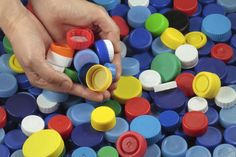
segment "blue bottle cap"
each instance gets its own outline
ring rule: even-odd
[[[224,0],[217,0],[217,3],[223,7],[226,13],[231,13],[236,12],[236,4],[234,0],[226,0],[228,1]]]
[[[38,96],[42,93],[42,89],[35,87],[31,87],[33,88],[29,88],[28,91],[30,93],[36,97]]]
[[[211,52],[212,47],[216,44],[212,41],[213,40],[208,39],[206,44],[201,48],[198,50],[200,56],[208,56]]]
[[[236,84],[236,74],[235,76],[236,71],[236,67],[234,66],[228,66],[226,67],[227,75],[227,76],[224,82],[224,83],[228,85],[232,84]]]
[[[199,2],[198,4],[197,10],[192,16],[192,17],[201,16],[202,12],[202,6]]]
[[[225,15],[225,11],[223,7],[221,5],[214,3],[213,3],[206,5],[203,9],[202,13],[203,17],[205,17],[212,14],[220,14]]]
[[[129,44],[134,52],[143,52],[148,51],[148,50],[150,47],[152,43],[152,36],[150,32],[143,28],[136,28],[138,29],[134,29],[130,34],[128,39]]]
[[[130,9],[128,5],[122,4],[118,4],[114,9],[110,10],[110,15],[113,16],[120,16],[124,18],[125,20],[127,18],[127,14],[129,10]]]
[[[150,0],[150,4],[158,10],[159,10],[163,8],[165,8],[171,5],[171,0],[160,0],[162,1],[156,0]]]
[[[208,125],[211,126],[216,126],[217,125],[219,120],[219,116],[217,110],[212,107],[209,107],[206,113],[205,113],[208,119]]]
[[[140,64],[140,70],[146,70],[150,68],[151,63],[153,59],[154,58],[152,54],[148,52],[142,52],[144,53],[140,53],[133,56],[132,57],[138,60]]]
[[[229,144],[222,144],[218,146],[217,146],[213,152],[213,157],[232,157],[236,156],[236,148],[233,146]]]
[[[21,0],[22,3],[25,7],[28,3],[28,0]]]
[[[227,143],[232,145],[236,147],[236,138],[235,134],[236,130],[236,125],[232,125],[232,126],[227,127],[224,132],[224,141]]]
[[[127,19],[128,23],[131,27],[135,28],[144,27],[146,19],[151,15],[151,12],[147,7],[143,6],[137,6],[130,8],[129,12],[128,10]]]
[[[224,42],[229,40],[232,34],[231,29],[231,23],[229,19],[225,16],[220,14],[212,14],[207,16],[203,19],[202,26],[202,32],[206,34],[211,40],[218,42]]]
[[[18,150],[14,152],[13,152],[11,156],[12,157],[24,157],[22,150]]]
[[[234,48],[236,48],[236,34],[234,34],[231,39],[230,41],[230,45]]]
[[[71,135],[71,139],[75,146],[76,145],[78,147],[91,147],[95,149],[99,147],[103,142],[104,138],[104,134],[103,132],[99,132],[93,129],[90,123],[83,123],[85,124],[81,124],[74,128]]]
[[[72,122],[74,126],[77,126],[81,124],[90,122],[90,118],[91,114],[94,109],[94,108],[91,104],[85,103],[79,103],[81,104],[74,105],[70,107],[67,111],[67,116]]]
[[[172,8],[165,8],[163,9],[162,9],[158,12],[162,14],[168,13],[167,12],[172,10]]]
[[[73,62],[74,66],[78,73],[79,71],[80,73],[80,70],[84,65],[88,63],[92,63],[99,64],[99,59],[95,52],[90,49],[87,49],[77,52],[75,56],[74,55],[74,60]]]
[[[142,93],[142,97],[146,99],[150,102],[152,101],[152,99],[149,93],[150,92],[143,91]]]
[[[161,113],[160,112],[159,118],[160,124],[161,122],[162,129],[166,132],[175,132],[178,128],[179,130],[180,122],[180,118],[178,114],[174,111],[168,110],[170,111],[165,111]]]
[[[81,148],[76,148],[78,149],[74,150],[71,156],[72,157],[97,157],[96,153],[92,148],[86,147],[79,147]]]
[[[189,148],[186,153],[186,156],[184,157],[211,157],[211,155],[210,151],[206,148],[202,146],[194,146],[190,148]]]
[[[232,28],[233,32],[236,32],[236,13],[231,13],[227,15],[227,16],[231,22],[232,25],[231,30]]]
[[[147,141],[149,145],[157,143],[158,141],[161,137],[161,125],[159,121],[156,117],[149,115],[141,115],[143,116],[139,116],[132,120],[132,122],[130,124],[130,130],[133,131],[134,131],[142,135]]]
[[[25,74],[19,74],[17,75],[16,76],[16,77],[19,87],[20,88],[24,90],[31,88],[32,86],[30,83],[30,82]]]
[[[221,80],[225,80],[225,79],[227,75],[226,66],[224,62],[213,58],[204,57],[206,58],[201,58],[198,63],[197,65],[194,69],[196,73],[198,73],[204,71],[211,72],[217,74],[220,78]]]
[[[91,0],[94,2],[99,5],[104,7],[105,9],[109,11],[110,10],[111,10],[115,8],[118,3],[119,5],[120,1],[118,0]]]
[[[161,157],[161,151],[158,145],[154,144],[150,146],[149,145],[144,156],[145,157]]]
[[[188,146],[186,140],[181,137],[176,135],[172,135],[167,137],[163,140],[161,150],[162,148],[162,153],[163,157],[184,157],[186,153],[187,149]]]
[[[21,149],[24,143],[27,138],[26,134],[25,136],[24,133],[19,129],[14,129],[16,130],[12,130],[8,132],[5,136],[4,140],[4,144],[12,151],[17,151],[15,150]]]
[[[8,64],[9,64],[9,60],[11,56],[10,54],[4,54],[0,56],[0,72],[4,72],[8,73],[15,74],[10,68]]]
[[[157,13],[157,9],[151,5],[149,5],[148,8],[150,10],[151,14]]]
[[[118,117],[116,119],[116,124],[114,128],[112,130],[105,132],[105,138],[108,142],[115,143],[116,143],[116,142],[120,135],[129,130],[129,126],[128,122],[125,119]]]
[[[154,103],[160,111],[171,110],[173,110],[177,112],[181,112],[185,107],[185,102],[187,101],[187,97],[184,94],[180,89],[176,88],[177,89],[174,89],[162,92],[154,93],[155,92],[150,92],[150,94],[152,98]],[[174,98],[176,99],[173,99]]]
[[[86,75],[89,69],[94,65],[96,64],[92,63],[88,63],[84,65],[83,65],[79,73],[78,74],[79,82],[80,80],[81,84],[86,85]]]
[[[56,92],[44,89],[42,93],[44,97],[45,97],[49,100],[55,102],[64,102],[68,99],[69,95],[65,93],[60,92]]]
[[[226,63],[229,65],[235,65],[236,63],[236,49],[234,47],[233,50],[233,56],[231,60]]]
[[[203,18],[201,17],[195,16],[197,17],[194,17],[190,18],[190,26],[189,30],[190,32],[195,31],[201,31],[202,22]]]
[[[209,126],[206,133],[201,136],[197,137],[196,140],[196,144],[199,145],[203,146],[207,148],[211,151],[213,151],[215,148],[216,147],[220,144],[221,144],[223,138],[221,133],[220,130],[214,127]]]
[[[104,66],[106,67],[111,71],[112,75],[112,80],[114,81],[116,77],[116,65],[111,63],[105,63]]]
[[[10,151],[9,150],[5,145],[1,144],[0,143],[0,148],[1,156],[6,157],[10,157]]]
[[[179,136],[183,138],[187,141],[189,140],[189,136],[188,136],[184,133],[182,129],[179,129],[175,131],[174,134],[175,135]]]
[[[129,76],[138,74],[140,71],[140,64],[138,60],[134,58],[128,57],[124,57],[126,58],[122,58],[121,62],[122,66],[122,76]]]
[[[3,128],[0,128],[0,145],[2,143],[5,136],[5,132]]]
[[[94,43],[96,50],[96,52],[98,56],[100,63],[103,64],[110,62],[108,50],[104,41],[105,40],[99,40]]]
[[[157,38],[154,40],[153,40],[151,48],[152,48],[152,54],[155,56],[161,53],[167,53],[165,52],[171,53],[174,51],[170,49],[163,44],[159,37]]]
[[[236,106],[235,104],[232,108],[226,109],[221,109],[219,113],[220,121],[221,126],[225,128],[226,128],[231,125],[235,125],[236,123]]]
[[[16,93],[18,94],[14,95],[7,99],[6,103],[5,104],[5,108],[8,114],[10,119],[16,122],[18,122],[22,120],[25,117],[29,115],[35,114],[38,108],[36,100],[31,96],[25,93]]]
[[[214,0],[198,0],[201,4],[205,4],[214,3],[216,1]]]
[[[6,98],[11,96],[17,92],[18,87],[16,78],[14,77],[15,76],[9,73],[0,73],[0,98]]]

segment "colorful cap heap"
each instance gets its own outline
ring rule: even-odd
[[[27,136],[29,136],[34,133],[40,131],[44,129],[45,125],[44,121],[41,117],[34,115],[30,115],[26,117],[22,120],[21,125],[21,129],[23,133]]]
[[[216,105],[222,108],[229,108],[236,104],[236,93],[234,89],[230,87],[226,86],[220,88],[218,93],[215,98],[215,101]]]
[[[13,71],[16,73],[24,73],[24,70],[18,61],[15,55],[13,54],[10,58],[9,62],[9,66],[12,70]]]
[[[211,50],[211,57],[221,60],[226,63],[232,59],[234,52],[233,48],[227,44],[223,43],[219,43],[219,44],[214,45]]]
[[[186,43],[187,43],[194,46],[198,49],[201,48],[206,45],[207,41],[207,39],[206,35],[201,32],[193,31],[195,32],[191,32],[185,35]]]
[[[177,10],[179,10],[188,15],[191,16],[197,11],[198,5],[198,1],[196,0],[183,0],[185,1],[181,0],[174,0],[174,8]]]

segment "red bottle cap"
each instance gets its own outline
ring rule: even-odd
[[[125,107],[125,114],[128,121],[130,121],[136,117],[140,116],[141,115],[150,114],[151,106],[149,102],[144,98],[140,97],[137,97],[130,99],[127,101],[126,100]]]
[[[185,114],[182,120],[182,127],[185,134],[189,136],[194,137],[202,135],[207,131],[208,125],[208,120],[207,116],[203,113],[201,112],[193,111]]]
[[[0,128],[4,128],[6,124],[7,120],[7,116],[6,112],[4,108],[0,107]]]
[[[73,128],[71,120],[66,116],[64,115],[55,115],[57,116],[53,116],[48,123],[48,128],[51,129],[55,130],[61,135],[63,139],[67,139],[70,135],[72,131]]]
[[[231,46],[230,46],[227,44],[223,43],[219,43],[219,44],[214,45],[211,50],[211,57],[218,59],[226,63],[232,59],[234,51]]]
[[[88,28],[84,29],[80,28],[74,28],[67,32],[67,37],[66,35],[68,45],[73,49],[80,50],[82,50],[90,47],[94,42],[94,36],[93,32],[89,29]]]
[[[121,38],[122,38],[128,35],[130,30],[129,31],[129,27],[126,22],[122,17],[118,16],[112,16],[113,21],[116,23],[120,30],[120,34]]]
[[[145,153],[147,148],[147,143],[144,137],[141,135],[137,133],[132,131],[127,131],[129,132],[126,132],[119,137],[116,143],[116,147],[118,152],[121,157],[140,157],[144,156]]]
[[[183,74],[179,74],[176,78],[177,85],[179,89],[183,91],[186,96],[190,97],[195,95],[194,90],[193,92],[192,84],[194,79],[194,75],[190,73],[181,73]]]
[[[194,14],[197,10],[198,8],[198,1],[196,0],[174,0],[174,9],[181,11],[186,14],[190,16]]]

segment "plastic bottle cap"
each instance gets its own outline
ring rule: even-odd
[[[229,40],[232,34],[231,29],[231,23],[229,19],[226,16],[218,14],[211,14],[204,18],[202,24],[202,32],[208,36],[211,40],[218,42],[224,42]]]
[[[166,29],[162,34],[160,38],[163,44],[169,48],[173,49],[173,50],[177,49],[180,45],[185,44],[185,38],[183,34],[179,31],[176,29],[170,27]]]
[[[27,138],[28,137],[24,135],[20,129],[13,129],[6,133],[4,140],[4,144],[12,151],[14,151],[22,148],[22,146]]]
[[[149,0],[138,0],[140,1],[132,0],[128,0],[128,3],[129,7],[142,6],[143,6],[147,7],[149,4]]]
[[[11,157],[24,157],[23,154],[22,150],[18,150],[14,152],[11,154]]]
[[[139,76],[139,79],[142,85],[143,89],[149,91],[153,91],[155,86],[159,85],[161,82],[161,77],[159,73],[153,70],[147,70],[143,71]]]
[[[128,131],[126,132],[120,136],[116,143],[116,147],[118,151],[120,156],[122,157],[131,156],[129,157],[143,156],[145,153],[147,148],[147,144],[146,141],[143,136],[135,132],[131,131]]]
[[[119,157],[119,155],[117,151],[114,147],[110,146],[107,146],[100,148],[97,153],[98,157],[105,157],[109,156],[110,157]]]
[[[211,50],[214,45],[214,42],[212,40],[208,39],[207,43],[201,48],[198,50],[200,56],[208,56],[210,54]]]
[[[142,92],[142,86],[140,81],[134,77],[130,76],[121,76],[118,82],[117,87],[114,91],[113,95],[114,99],[123,104],[128,100],[132,98],[141,96]]]
[[[108,68],[112,74],[112,80],[113,82],[116,78],[116,65],[112,63],[105,63],[104,66]]]
[[[121,51],[121,57],[124,57],[122,58],[126,57],[127,52],[127,48],[124,42],[120,41]]]
[[[201,16],[202,12],[202,8],[203,10],[201,3],[198,3],[197,10],[192,16],[192,17],[196,17]]]
[[[109,88],[112,82],[112,74],[110,70],[106,67],[98,64],[93,66],[88,70],[88,71],[86,75],[86,83],[89,89],[99,92],[103,92]]]
[[[143,63],[141,64],[140,65],[140,71],[144,71],[145,70],[150,69],[150,65],[154,57],[150,52],[141,52],[143,53],[139,53],[132,56],[132,58],[134,58],[138,60],[140,62],[138,63]],[[137,75],[136,75],[137,77],[139,76]]]
[[[115,113],[111,108],[103,106],[102,106],[100,107],[99,107],[93,110],[93,111],[91,115],[91,124],[94,129],[98,131],[106,131],[110,130],[115,127],[116,122]]]
[[[11,74],[7,73],[0,73],[0,97],[2,98],[6,98],[11,96],[16,93],[17,89],[18,89],[17,82],[16,78]]]
[[[194,111],[199,111],[204,113],[207,112],[208,108],[208,104],[207,100],[201,97],[199,97],[195,96],[197,97],[192,97],[188,102],[188,110],[189,112]]]
[[[225,142],[234,146],[236,146],[236,139],[234,135],[236,130],[236,125],[232,125],[232,126],[227,127],[224,132],[224,140]]]
[[[195,111],[193,111],[185,114],[182,120],[182,125],[184,133],[189,136],[194,137],[202,135],[207,131],[208,125],[208,121],[207,117],[204,113]]]
[[[120,37],[122,38],[128,35],[130,30],[128,25],[123,17],[119,16],[112,16],[113,21],[116,23],[120,30]]]
[[[150,5],[155,7],[156,9],[160,9],[165,8],[169,6],[170,6],[171,2],[171,0],[164,0],[160,1],[150,0]]]
[[[68,45],[73,49],[80,50],[88,48],[92,45],[94,41],[94,37],[93,32],[89,29],[74,28],[67,32],[66,38],[67,40]]]
[[[54,112],[58,109],[59,105],[58,102],[54,102],[49,100],[41,93],[37,98],[37,102],[40,112],[47,114]]]
[[[73,59],[72,57],[66,57],[59,54],[55,52],[50,49],[47,54],[47,61],[52,64],[56,66],[63,67],[70,67]]]
[[[213,157],[217,157],[232,156],[236,156],[236,148],[233,146],[229,144],[222,144],[218,146],[217,146],[213,152]]]
[[[0,128],[4,128],[6,124],[7,120],[7,115],[5,109],[2,107],[0,107]],[[0,141],[0,143],[1,143],[1,142]]]
[[[215,3],[211,3],[206,5],[205,5],[202,12],[203,17],[205,17],[212,14],[220,14],[225,15],[225,11],[223,7],[223,6],[220,5]]]
[[[236,93],[234,89],[230,87],[226,86],[220,88],[218,93],[215,98],[215,101],[216,105],[222,108],[229,108],[236,104]]]
[[[236,22],[235,21],[236,17],[236,13],[231,13],[227,15],[227,16],[231,22],[231,26],[232,24],[231,28],[233,31],[234,33],[236,30]]]
[[[120,16],[124,18],[125,20],[127,16],[127,13],[129,10],[130,9],[128,5],[124,4],[117,4],[116,7],[111,10],[110,11],[110,15],[113,16]]]
[[[72,127],[72,123],[68,117],[64,115],[57,115],[53,116],[49,121],[48,124],[48,128],[51,129],[55,130],[61,135],[63,139],[67,139],[70,135],[72,131],[73,125]]]
[[[109,63],[111,58],[110,58],[111,56],[113,60],[114,54],[114,49],[112,43],[107,41],[107,42],[107,44],[106,45],[106,43],[105,40],[100,40],[96,41],[94,45],[95,45],[96,51],[99,58],[99,60],[102,64],[107,63]],[[108,44],[109,48],[110,48],[109,51],[107,45]],[[113,54],[113,58],[112,56]]]
[[[194,46],[198,49],[203,47],[207,42],[207,38],[206,35],[201,32],[195,31],[196,32],[191,32],[185,35],[186,43],[187,43]]]
[[[73,58],[74,54],[74,50],[70,48],[67,44],[56,43],[52,42],[50,46],[50,50],[58,54],[59,55],[70,58]]]
[[[189,20],[190,24],[189,32],[194,32],[195,31],[200,32],[201,30],[202,23],[203,19],[202,17],[197,16],[195,17],[190,18],[190,22]]]
[[[3,41],[3,45],[5,52],[7,52],[9,54],[13,54],[13,50],[12,46],[10,42],[6,36],[4,36]]]
[[[177,112],[169,110],[167,111],[163,111],[165,112],[160,113],[159,118],[160,124],[161,122],[162,129],[166,132],[175,132],[180,126],[180,118]]]
[[[104,106],[110,107],[110,108],[114,110],[112,111],[114,111],[116,116],[119,116],[121,114],[122,110],[122,108],[120,104],[118,104],[120,103],[115,100],[107,100],[109,101],[105,101],[105,102],[101,104]]]
[[[193,87],[192,84],[194,79],[194,75],[190,73],[182,73],[176,77],[176,81],[178,88],[182,90],[186,96],[193,96],[195,95],[193,91]]]
[[[23,146],[23,152],[24,156],[29,157],[33,157],[52,156],[59,156],[62,154],[64,147],[64,143],[60,135],[56,131],[47,129],[48,130],[43,130],[35,133],[30,136],[25,142]]]
[[[236,123],[236,106],[235,104],[232,108],[228,109],[227,108],[225,109],[221,109],[219,113],[220,121],[221,126],[225,128],[230,127],[228,126],[235,125]]]
[[[78,75],[76,71],[68,68],[64,68],[66,69],[62,71],[74,82],[77,83],[79,82]]]
[[[96,153],[92,148],[86,147],[79,147],[81,148],[76,148],[78,149],[74,150],[71,156],[72,157],[97,157]]]
[[[119,5],[120,1],[118,0],[94,0],[92,1],[99,5],[104,7],[107,11],[111,10],[115,8],[118,3]]]
[[[22,120],[21,125],[21,129],[23,133],[27,136],[29,136],[34,133],[39,131],[43,130],[45,126],[44,121],[41,117],[34,115],[30,115],[26,117]]]
[[[38,97],[38,94],[39,96],[42,92],[42,89],[34,87],[33,87],[29,89],[28,88],[28,92],[34,96],[34,97]]]
[[[236,84],[236,79],[235,75],[234,75],[236,71],[236,67],[234,66],[227,66],[226,71],[227,69],[227,76],[224,82],[226,83],[224,84]]]
[[[130,76],[138,74],[140,71],[140,62],[135,58],[128,57],[124,57],[124,59],[123,57],[121,61],[122,67],[122,76]]]
[[[150,146],[149,145],[144,156],[145,157],[161,157],[161,151],[158,145],[154,144]]]
[[[24,74],[19,74],[15,76],[17,80],[19,87],[24,90],[31,88],[32,86],[29,81],[26,75]]]
[[[221,0],[217,0],[217,3],[223,7],[227,14],[228,13],[236,12],[236,4],[234,2],[236,1],[232,0],[226,0],[228,1]]]
[[[198,5],[198,1],[197,0],[193,0],[189,1],[190,0],[183,0],[185,1],[181,0],[174,0],[174,9],[179,10],[186,14],[190,16],[194,14],[197,10]]]
[[[58,103],[60,102],[64,102],[68,99],[69,95],[65,93],[60,92],[56,92],[44,89],[42,93],[43,96],[50,101],[54,102],[58,102]]]
[[[219,77],[216,74],[208,72],[199,72],[195,77],[193,81],[193,87],[194,93],[198,96],[205,98],[209,98],[210,99],[214,98],[217,94],[221,86],[221,82]]]
[[[207,157],[211,157],[211,155],[210,151],[206,148],[202,146],[192,146],[192,147],[188,149],[186,153],[186,157],[197,157],[202,156]]]
[[[170,90],[176,88],[177,88],[177,84],[176,81],[172,81],[170,82],[165,83],[161,84],[158,84],[158,85],[154,87],[154,92],[160,92]]]
[[[0,70],[3,74],[3,72],[13,74],[15,74],[14,70],[13,72],[12,70],[9,66],[9,62],[11,55],[9,54],[2,54],[0,57]]]
[[[159,37],[157,38],[154,40],[153,39],[152,45],[151,49],[152,47],[152,53],[154,56],[158,55],[162,53],[172,53],[173,51],[173,50],[169,48],[164,45]]]
[[[211,57],[221,60],[226,63],[232,59],[234,52],[232,51],[234,51],[232,47],[227,44],[223,43],[219,43],[215,45],[214,45],[211,50]]]
[[[147,19],[145,23],[145,28],[150,32],[156,37],[160,35],[165,29],[169,27],[169,22],[167,18],[166,17],[159,13],[155,13],[155,14],[150,15]]]
[[[17,60],[15,55],[14,54],[10,57],[9,62],[9,66],[12,70],[13,71],[16,73],[24,73],[24,70]]]
[[[5,145],[1,144],[0,145],[0,149],[1,155],[8,157],[10,156],[10,151],[9,150]]]
[[[208,125],[211,126],[216,126],[218,123],[219,119],[219,115],[217,110],[212,107],[209,107],[207,112],[205,113],[208,118]]]

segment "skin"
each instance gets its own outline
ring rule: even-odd
[[[34,11],[34,14],[29,11],[23,6],[19,0],[0,0],[0,26],[10,41],[14,50],[16,56],[19,62],[22,66],[26,74],[32,85],[38,87],[55,91],[70,93],[70,94],[78,96],[94,101],[102,101],[109,98],[116,87],[117,81],[121,75],[120,50],[120,33],[118,28],[103,8],[96,5],[85,0],[31,0],[32,7]],[[45,60],[47,51],[51,42],[55,42],[66,43],[66,32],[70,29],[75,27],[88,27],[90,28],[103,39],[108,39],[112,41],[115,51],[115,56],[113,62],[117,67],[116,82],[112,84],[109,90],[102,93],[93,92],[87,88],[72,82],[65,74],[55,71]]]

